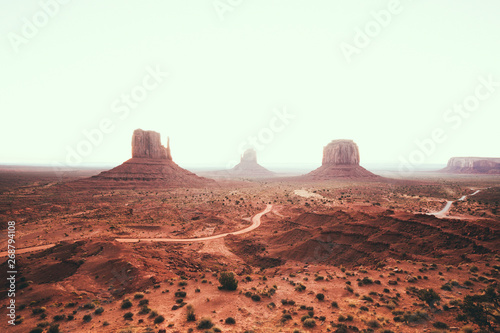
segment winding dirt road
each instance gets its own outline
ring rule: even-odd
[[[246,233],[251,231],[259,227],[261,223],[261,217],[271,211],[273,207],[272,205],[268,204],[265,210],[257,214],[252,217],[252,225],[244,229],[234,232],[220,234],[206,237],[194,238],[187,238],[183,239],[179,238],[116,238],[115,240],[119,242],[128,242],[132,243],[137,242],[180,242],[184,243],[189,242],[200,242],[212,240],[221,238],[225,237],[229,235],[237,235]]]
[[[225,237],[229,235],[237,235],[247,233],[257,228],[261,225],[261,217],[268,213],[272,210],[273,206],[268,204],[265,210],[255,215],[251,219],[252,223],[249,227],[233,232],[215,235],[206,237],[196,238],[188,238],[184,239],[174,238],[116,238],[115,240],[119,242],[125,242],[129,243],[140,242],[184,242],[182,243],[191,242],[200,242],[212,240],[221,238]],[[44,250],[55,246],[57,244],[53,243],[49,244],[25,248],[20,248],[16,249],[16,254],[20,254]],[[7,257],[8,253],[7,251],[3,252],[0,252],[0,257]]]
[[[429,213],[426,215],[433,215],[438,218],[444,218],[448,216],[448,212],[450,209],[454,201],[450,201],[448,200],[446,204],[443,208],[443,209],[438,212],[433,213]],[[475,195],[481,191],[482,190],[476,190],[475,192],[467,196],[465,195],[460,198],[457,200],[455,201],[464,201],[466,200],[468,196],[472,196]]]

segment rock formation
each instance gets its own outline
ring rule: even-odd
[[[246,177],[269,177],[274,175],[274,173],[263,167],[257,163],[257,155],[255,149],[247,149],[241,157],[240,163],[230,170],[229,171],[234,174],[239,176]]]
[[[332,140],[328,145],[323,148],[323,154],[322,165],[359,165],[360,159],[358,145],[351,140]]]
[[[141,129],[136,129],[133,134],[132,141],[132,158],[142,158],[161,159],[165,159],[172,160],[169,143],[169,138],[167,138],[167,148],[161,145],[161,141],[160,134],[156,132],[152,131],[145,131]]]
[[[209,176],[220,178],[259,178],[272,177],[276,174],[258,164],[257,159],[257,152],[253,149],[247,149],[242,155],[238,164],[234,167],[230,169],[226,170],[213,171],[204,173],[204,175]]]
[[[132,139],[132,158],[120,165],[110,170],[103,172],[96,176],[92,177],[92,180],[99,181],[114,181],[114,185],[120,185],[135,184],[143,185],[148,182],[152,185],[170,187],[201,187],[215,184],[214,180],[201,177],[187,170],[180,167],[173,162],[170,150],[169,139],[165,148],[161,143],[160,133],[152,131],[145,131],[138,129],[134,131]]]
[[[350,140],[334,140],[324,147],[323,152],[322,166],[302,177],[313,180],[325,180],[339,178],[377,178],[380,177],[370,172],[359,165],[360,161],[360,156],[357,144]]]
[[[469,157],[452,157],[448,162],[447,167],[442,170],[443,172],[454,173],[459,173],[474,174],[478,173],[485,174],[500,174],[500,158]]]

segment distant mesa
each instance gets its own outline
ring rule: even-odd
[[[123,183],[130,182],[139,182],[141,183],[150,182],[167,187],[200,187],[215,184],[215,180],[200,177],[189,171],[178,166],[172,159],[169,138],[167,141],[167,148],[161,144],[160,134],[153,131],[145,131],[141,129],[136,129],[133,134],[132,141],[132,158],[120,165],[110,170],[103,172],[91,179],[101,181],[110,180]]]
[[[269,170],[258,164],[257,159],[257,154],[255,150],[249,147],[241,156],[240,161],[237,165],[230,169],[224,170],[212,171],[204,173],[204,175],[219,178],[259,178],[274,177],[275,173]]]
[[[334,140],[324,147],[323,152],[322,166],[315,170],[301,177],[313,180],[325,180],[339,178],[378,178],[380,177],[365,169],[359,165],[360,161],[360,156],[357,144],[352,140]]]
[[[242,176],[255,177],[273,177],[274,173],[258,164],[257,159],[257,154],[255,150],[250,148],[245,151],[241,157],[240,163],[230,170],[231,173]]]
[[[441,171],[449,173],[476,174],[500,174],[500,158],[473,157],[452,157],[448,162],[447,167],[441,170]]]

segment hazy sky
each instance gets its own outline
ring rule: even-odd
[[[321,164],[322,147],[334,139],[353,139],[361,150],[361,164],[382,163],[400,163],[402,157],[414,163],[444,163],[452,156],[500,156],[500,4],[499,0],[469,1],[464,0],[430,1],[235,0],[81,1],[19,1],[1,0],[0,5],[0,108],[1,112],[0,163],[27,163],[91,165],[95,164],[116,165],[129,158],[132,132],[137,128],[159,131],[164,141],[170,136],[173,159],[182,166],[225,166],[239,159],[240,152],[256,138],[259,162],[264,165]],[[85,131],[93,134],[93,143],[86,138]],[[415,141],[424,142],[419,149]]]

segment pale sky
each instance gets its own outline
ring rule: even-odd
[[[248,137],[256,137],[258,161],[265,166],[320,164],[323,146],[335,139],[353,139],[360,148],[361,164],[387,163],[394,164],[413,157],[414,164],[443,164],[452,156],[500,156],[500,4],[499,0],[469,1],[465,0],[427,1],[236,0],[80,1],[20,1],[0,0],[0,107],[1,113],[0,164],[68,164],[68,149],[83,152],[75,166],[98,165],[117,165],[131,157],[131,133],[137,128],[161,132],[164,144],[170,136],[173,160],[182,166],[225,166],[238,160],[241,149],[250,147]],[[90,143],[83,133],[103,126],[108,131]],[[132,95],[129,107],[122,98]],[[428,142],[419,149],[415,140]],[[453,111],[454,105],[463,105],[462,111]]]

